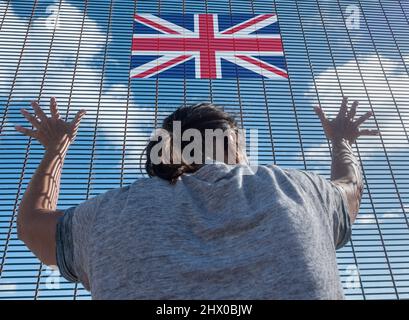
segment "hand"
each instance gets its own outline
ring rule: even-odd
[[[32,101],[31,105],[35,112],[35,115],[30,114],[26,109],[21,109],[20,111],[24,116],[37,130],[33,130],[19,126],[15,126],[15,129],[25,135],[35,138],[45,147],[46,151],[59,154],[63,154],[67,151],[69,146],[75,139],[81,119],[85,115],[86,111],[82,109],[83,110],[78,111],[74,119],[70,122],[66,122],[60,118],[55,98],[53,96],[50,101],[50,107],[51,117],[48,117],[40,107],[36,101]]]
[[[358,101],[354,101],[349,111],[348,110],[348,98],[344,97],[338,114],[333,120],[329,120],[320,106],[316,106],[314,109],[320,120],[327,138],[332,141],[340,139],[345,139],[351,144],[355,142],[358,137],[364,135],[368,136],[379,135],[379,130],[359,129],[359,126],[372,116],[372,112],[370,111],[367,112],[355,121],[354,122],[354,118],[356,113],[356,109],[358,105]]]

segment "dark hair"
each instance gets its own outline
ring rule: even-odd
[[[225,130],[232,129],[237,130],[237,123],[233,116],[227,113],[220,107],[211,103],[202,102],[204,103],[189,105],[182,105],[165,119],[162,124],[162,128],[168,132],[171,140],[173,131],[173,121],[180,121],[181,129],[181,133],[188,129],[196,129],[200,131],[203,138],[206,129],[220,129]],[[151,150],[160,140],[156,141],[150,140],[145,149],[147,159],[145,165],[146,172],[151,177],[156,176],[169,181],[174,184],[178,178],[185,173],[191,173],[196,171],[203,165],[204,161],[200,164],[186,164],[182,162],[178,164],[171,163],[165,163],[153,164],[151,157]],[[182,150],[191,141],[181,141]],[[225,140],[225,151],[227,142]]]

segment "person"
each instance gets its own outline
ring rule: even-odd
[[[163,121],[162,129],[168,136],[152,135],[146,149],[146,170],[150,177],[138,179],[127,186],[109,190],[68,209],[60,210],[56,208],[62,169],[69,145],[74,141],[85,110],[80,110],[71,122],[65,122],[60,118],[55,98],[51,98],[49,117],[36,102],[32,102],[35,115],[22,108],[21,113],[33,125],[33,129],[16,126],[18,131],[39,141],[45,148],[44,156],[26,190],[19,206],[17,221],[18,236],[44,264],[55,266],[68,281],[81,283],[96,299],[344,299],[336,258],[336,249],[343,247],[350,239],[351,227],[358,213],[363,189],[363,181],[359,163],[351,147],[358,137],[364,135],[377,135],[379,131],[359,128],[373,114],[369,111],[356,120],[357,100],[348,109],[348,100],[344,97],[336,118],[329,120],[319,106],[314,109],[332,146],[331,180],[327,179],[311,171],[280,167],[274,164],[250,166],[242,146],[236,143],[238,125],[234,118],[220,107],[207,103],[180,107]],[[200,153],[195,162],[187,163],[180,150],[171,143],[177,138],[173,131],[177,123],[182,133],[193,128],[202,135],[209,129],[230,130],[223,140],[224,151],[236,150],[233,164],[211,156],[216,148]],[[188,143],[184,141],[181,146],[186,148]]]

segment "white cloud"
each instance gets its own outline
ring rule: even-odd
[[[2,282],[4,283],[0,283],[0,298],[3,297],[13,297],[17,295],[17,284],[15,284],[8,282]]]
[[[398,103],[408,98],[409,86],[409,77],[405,70],[401,68],[398,62],[383,56],[373,54],[365,57],[358,57],[359,63],[359,68],[356,60],[351,60],[343,65],[336,68],[331,68],[320,74],[315,80],[315,85],[311,84],[310,88],[305,94],[311,101],[311,106],[318,105],[317,90],[321,105],[329,118],[333,118],[338,111],[342,96],[338,81],[339,76],[343,94],[349,97],[349,101],[358,100],[360,104],[357,111],[357,117],[370,109],[371,102],[381,132],[384,144],[388,152],[409,152],[409,143],[404,136],[403,127],[393,99]],[[361,159],[368,159],[376,152],[382,152],[382,145],[379,137],[359,137],[358,142]],[[326,140],[320,146],[305,149],[306,158],[313,157],[327,148]],[[373,117],[365,123],[361,128],[376,128]],[[388,89],[388,85],[392,87],[393,97]],[[385,71],[386,77],[382,74],[382,65]],[[402,132],[396,132],[396,128],[401,128]],[[404,119],[404,126],[409,125]],[[319,163],[327,164],[326,160]],[[359,71],[363,72],[361,78]],[[316,121],[320,123],[317,116]]]
[[[0,87],[3,92],[11,91],[12,80],[17,72],[17,76],[13,89],[14,96],[18,92],[18,97],[12,97],[21,101],[21,107],[28,107],[30,100],[38,96],[43,78],[43,69],[45,73],[42,95],[47,96],[55,95],[55,83],[68,82],[68,85],[58,87],[59,97],[68,97],[80,38],[80,26],[82,22],[83,12],[63,0],[59,14],[59,24],[55,31],[50,55],[49,52],[54,30],[47,27],[47,17],[39,17],[32,22],[20,64],[17,69],[18,62],[27,30],[27,22],[19,17],[10,6],[0,34],[0,45],[6,54],[2,56],[3,61],[9,61],[8,65],[1,70],[3,80],[0,79]],[[81,41],[81,49],[78,56],[77,70],[81,70],[81,74],[86,76],[86,81],[74,83],[76,90],[89,87],[98,87],[101,71],[93,67],[91,63],[94,56],[105,45],[105,35],[100,31],[96,22],[86,17],[84,21],[84,26]],[[13,36],[13,44],[9,45],[7,40]],[[64,110],[64,104],[60,104],[61,114]],[[15,21],[19,21],[19,28],[15,27]],[[87,99],[95,104],[97,99]],[[6,122],[6,127],[14,124]],[[99,94],[95,92],[95,98]],[[76,111],[74,106],[72,112]],[[48,61],[48,67],[45,66]]]
[[[376,219],[375,219],[373,214],[359,214],[356,220],[356,223],[361,224],[376,224]]]
[[[0,291],[12,291],[17,289],[17,285],[15,284],[10,283],[6,283],[4,284],[0,284]]]

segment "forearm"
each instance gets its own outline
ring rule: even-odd
[[[350,211],[354,219],[358,212],[362,195],[363,187],[363,179],[359,162],[354,154],[351,146],[346,139],[337,139],[332,141],[332,155],[331,176],[331,180],[343,188],[351,188],[350,192],[346,192],[349,197]]]
[[[17,221],[19,228],[31,224],[31,221],[36,215],[46,213],[55,210],[58,199],[62,169],[66,152],[54,153],[46,151],[41,162],[35,172],[30,181],[24,194],[19,207],[19,211]]]

